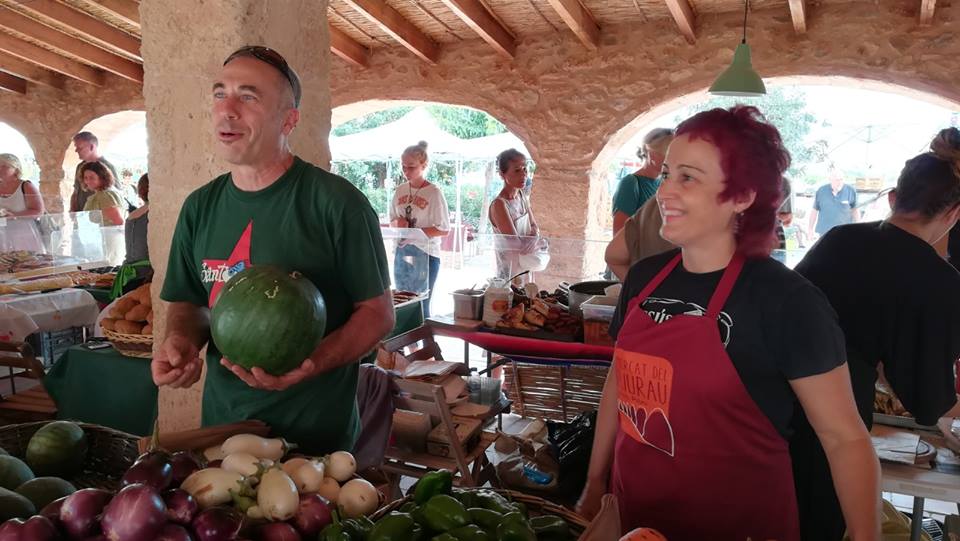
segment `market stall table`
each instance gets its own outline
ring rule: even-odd
[[[4,312],[8,319],[3,321],[3,328],[30,328],[46,332],[63,330],[72,327],[92,327],[96,320],[99,312],[97,302],[91,294],[79,289],[68,288],[42,293],[0,296],[0,303],[6,308]],[[14,341],[22,341],[26,336],[15,336],[7,339]]]
[[[133,434],[142,436],[151,433],[153,422],[157,414],[157,388],[153,383],[150,370],[150,359],[128,357],[121,354],[112,347],[91,351],[84,344],[70,348],[60,357],[43,380],[43,384],[58,407],[57,417],[102,425]]]

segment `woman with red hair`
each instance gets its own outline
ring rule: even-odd
[[[589,517],[596,512],[602,494],[612,491],[618,498],[623,531],[642,526],[658,529],[670,540],[799,540],[799,524],[788,441],[790,422],[798,401],[824,445],[852,539],[876,539],[879,534],[879,466],[868,434],[857,412],[844,359],[844,340],[832,309],[822,294],[807,281],[768,256],[775,243],[776,211],[782,199],[782,178],[790,159],[776,128],[765,122],[756,108],[740,106],[703,112],[680,124],[667,154],[656,199],[664,222],[660,235],[680,248],[639,261],[628,272],[610,331],[616,340],[614,363],[603,390],[587,483],[577,508]]]

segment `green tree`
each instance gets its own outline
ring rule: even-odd
[[[811,129],[818,121],[817,117],[807,110],[806,96],[802,90],[788,87],[774,87],[769,89],[766,96],[759,98],[725,97],[713,97],[701,103],[692,105],[680,111],[674,119],[677,124],[697,113],[718,107],[727,108],[737,104],[755,105],[773,125],[777,127],[792,158],[788,174],[792,179],[806,181],[808,167],[826,159],[827,143],[822,140],[810,140],[809,136]]]
[[[459,106],[437,105],[431,105],[426,108],[436,120],[441,129],[462,139],[469,139],[504,133],[508,130],[505,126],[487,113],[477,110]]]
[[[414,108],[411,106],[403,106],[379,111],[365,115],[361,117],[344,123],[336,127],[331,131],[331,135],[338,137],[344,136],[372,129],[394,121],[409,113]]]

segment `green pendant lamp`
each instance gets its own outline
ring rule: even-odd
[[[762,79],[753,69],[751,61],[751,51],[746,42],[746,29],[749,0],[745,0],[745,7],[742,42],[736,48],[732,64],[717,78],[709,90],[710,94],[725,96],[752,97],[762,96],[766,94],[766,89]]]

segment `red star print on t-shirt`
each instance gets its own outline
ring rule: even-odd
[[[227,260],[203,259],[203,282],[214,281],[209,296],[208,306],[212,308],[221,289],[226,281],[235,274],[252,265],[250,258],[251,239],[253,222],[251,220],[242,233]],[[208,272],[212,280],[205,279]]]

